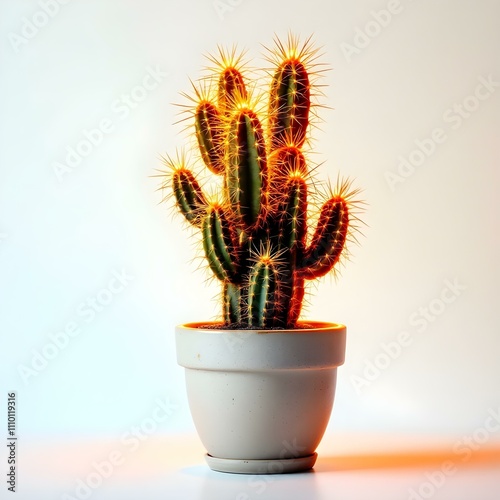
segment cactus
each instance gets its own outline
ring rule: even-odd
[[[207,168],[221,178],[222,190],[215,202],[206,196],[192,171],[180,160],[167,160],[172,170],[171,185],[178,209],[189,223],[201,231],[205,257],[212,272],[221,283],[223,323],[229,328],[293,328],[297,326],[305,293],[305,282],[325,275],[333,269],[345,251],[345,246],[352,233],[357,203],[352,198],[358,191],[349,192],[350,182],[339,182],[336,191],[330,190],[328,198],[323,202],[314,230],[308,227],[308,197],[315,196],[304,151],[308,142],[312,97],[317,87],[312,83],[310,67],[317,56],[308,39],[302,46],[295,37],[289,37],[287,45],[277,40],[277,49],[274,53],[266,119],[263,123],[246,86],[240,58],[220,50],[220,59],[211,58],[218,65],[203,90],[196,90],[195,104],[191,110],[200,157]]]

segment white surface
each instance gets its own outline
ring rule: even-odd
[[[100,486],[91,490],[90,498],[98,500],[176,499],[197,500],[244,500],[255,499],[278,500],[358,500],[365,498],[376,500],[410,500],[412,490],[428,493],[430,486],[423,486],[433,476],[435,482],[442,483],[428,498],[439,500],[498,500],[500,493],[500,443],[494,448],[489,445],[478,450],[466,461],[450,452],[445,441],[434,441],[428,436],[378,435],[337,436],[322,443],[314,472],[283,475],[263,476],[225,474],[211,471],[202,459],[204,451],[195,436],[151,437],[135,451],[113,439],[62,442],[58,440],[42,443],[31,442],[23,445],[23,455],[17,500],[69,500],[66,496],[83,497],[82,483],[98,484],[100,478]],[[96,469],[107,470],[104,464],[113,452],[121,453],[121,464],[110,469],[108,477],[96,476]],[[441,477],[439,472],[447,459],[454,467],[453,472]]]

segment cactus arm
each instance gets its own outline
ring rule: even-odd
[[[305,243],[307,228],[307,185],[303,178],[297,176],[293,176],[289,178],[284,187],[285,195],[280,204],[278,211],[280,215],[279,228],[279,249],[285,249],[291,252],[302,250]]]
[[[208,262],[210,267],[218,279],[225,282],[236,282],[239,278],[237,257],[238,258],[236,249],[234,231],[225,214],[221,207],[211,207],[203,221],[202,231],[203,235],[203,245]]]
[[[287,315],[286,320],[286,327],[293,328],[296,324],[299,318],[305,293],[304,282],[304,278],[300,277],[297,272],[294,277],[293,290]]]
[[[273,167],[273,180],[280,181],[286,180],[291,172],[298,172],[304,175],[307,175],[307,167],[304,155],[303,154],[300,149],[292,146],[285,146],[276,150],[272,153],[271,160]]]
[[[305,180],[298,175],[292,174],[284,185],[285,192],[279,206],[278,212],[280,216],[278,226],[278,257],[287,263],[282,265],[280,271],[280,287],[276,312],[275,326],[284,327],[293,327],[299,316],[303,294],[303,286],[304,280],[300,278],[296,270],[296,263],[301,260],[305,245],[307,228],[306,222],[307,210],[307,186]]]
[[[291,300],[293,293],[295,277],[295,273],[293,271],[293,265],[288,260],[293,261],[293,255],[291,252],[285,257],[280,256],[280,260],[287,261],[280,264],[279,275],[279,289],[274,298],[275,302],[274,312],[274,316],[270,325],[275,327],[284,328],[287,326],[287,318],[288,318],[291,305]]]
[[[259,260],[254,265],[250,273],[250,281],[248,293],[248,323],[250,327],[265,328],[271,326],[276,315],[276,310],[278,290],[278,272],[276,266],[271,262],[264,260]]]
[[[348,231],[349,219],[347,204],[341,197],[334,197],[326,202],[322,208],[315,232],[310,245],[306,250],[300,266],[300,276],[306,279],[314,279],[323,276],[329,272],[338,261],[343,250]]]
[[[270,179],[270,205],[273,210],[279,210],[279,203],[286,191],[286,183],[291,175],[306,177],[308,172],[306,161],[303,154],[298,148],[292,147],[281,147],[271,153],[269,157]]]
[[[301,284],[303,289],[303,279],[299,279],[296,269],[296,263],[301,260],[305,245],[307,227],[306,223],[307,209],[307,187],[304,179],[298,176],[291,176],[285,184],[285,194],[280,204],[278,212],[280,216],[278,227],[278,257],[288,263],[280,267],[280,292],[277,298],[279,302],[277,308],[276,326],[289,327],[294,324],[300,312],[301,301],[297,303],[301,291],[295,288]]]
[[[245,102],[247,99],[247,93],[243,78],[240,72],[233,67],[228,67],[221,72],[218,84],[218,109],[226,116],[230,115],[234,108],[234,105],[238,102]]]
[[[307,128],[309,123],[308,119],[310,107],[310,86],[308,74],[302,62],[293,58],[284,61],[279,65],[274,75],[271,85],[269,107],[269,128],[271,143],[271,149],[275,149],[285,145],[291,144],[299,149],[305,141]]]
[[[206,166],[215,174],[222,174],[225,169],[223,154],[223,147],[224,127],[218,109],[211,103],[207,101],[201,101],[198,105],[195,111],[195,128],[197,140],[201,155]]]
[[[224,321],[227,324],[241,324],[242,322],[241,291],[239,285],[234,285],[230,283],[224,283],[223,309]]]
[[[192,172],[183,168],[174,171],[172,181],[174,193],[177,205],[180,211],[189,223],[195,226],[201,226],[202,219],[207,207],[206,199],[200,186]]]
[[[267,161],[264,136],[260,122],[255,113],[247,109],[235,114],[231,122],[229,136],[229,158],[228,167],[226,172],[227,184],[230,202],[234,212],[241,223],[247,228],[254,228],[267,204]]]

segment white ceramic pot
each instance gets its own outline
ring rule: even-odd
[[[308,322],[308,329],[282,330],[221,330],[204,327],[200,324],[188,324],[176,327],[177,361],[185,370],[187,392],[191,413],[200,438],[207,451],[206,460],[212,469],[227,472],[254,473],[280,473],[310,469],[314,464],[317,456],[315,452],[329,421],[335,393],[337,367],[343,364],[345,355],[346,328],[342,325],[328,323]]]

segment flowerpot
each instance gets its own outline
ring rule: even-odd
[[[329,421],[334,399],[337,367],[343,364],[345,355],[346,329],[343,325],[329,323],[309,322],[306,328],[290,330],[236,330],[216,329],[216,324],[204,324],[195,323],[178,326],[176,330],[177,361],[185,370],[187,393],[192,417],[200,438],[207,451],[206,459],[209,466],[217,471],[258,474],[292,472],[310,469],[314,464],[317,456],[315,451],[322,438]]]

